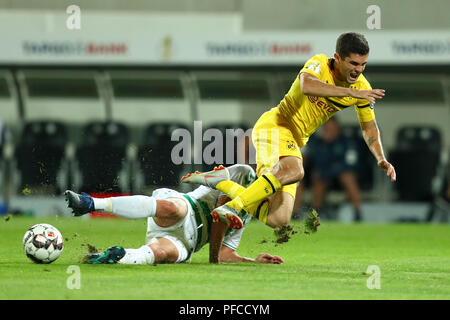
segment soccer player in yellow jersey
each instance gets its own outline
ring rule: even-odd
[[[369,54],[368,42],[362,34],[352,33],[340,34],[336,44],[336,52],[332,59],[323,54],[316,55],[307,61],[299,73],[288,92],[278,106],[264,113],[255,124],[252,135],[252,139],[256,149],[257,171],[258,178],[247,189],[229,180],[226,169],[222,167],[208,173],[196,173],[183,178],[183,182],[201,183],[217,189],[230,196],[233,200],[211,212],[215,221],[221,220],[234,228],[241,228],[239,213],[243,208],[268,226],[275,228],[287,225],[290,221],[294,204],[297,183],[303,178],[304,172],[300,148],[305,146],[309,138],[318,128],[338,111],[353,106],[357,114],[365,141],[380,167],[393,182],[397,179],[394,167],[386,160],[373,110],[376,99],[381,99],[386,92],[381,89],[373,89],[362,73],[366,66]]]

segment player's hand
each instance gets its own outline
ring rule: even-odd
[[[273,255],[262,253],[264,254],[259,254],[257,258],[256,257],[256,262],[260,263],[277,264],[281,264],[284,262],[282,258],[278,256],[271,256]]]
[[[376,101],[376,99],[381,99],[383,98],[385,94],[385,90],[381,89],[363,90],[358,90],[356,89],[351,91],[351,95],[356,98],[361,99],[365,99],[374,104]]]
[[[383,160],[378,161],[377,165],[386,172],[386,175],[391,177],[391,181],[393,182],[396,181],[396,175],[395,168],[385,159],[381,159]]]

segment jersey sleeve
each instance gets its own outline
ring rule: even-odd
[[[366,122],[371,121],[375,119],[374,106],[374,104],[370,103],[368,100],[364,99],[357,99],[357,101],[355,105],[355,110],[357,114],[360,123],[361,122]],[[358,88],[358,89],[367,90],[371,90],[372,88],[367,80],[365,80]]]
[[[299,74],[305,72],[313,75],[320,79],[322,79],[322,78],[327,67],[327,59],[322,59],[320,54],[311,58],[307,61],[302,69],[301,69]]]
[[[245,226],[241,227],[243,228],[237,229],[233,229],[229,234],[225,236],[222,242],[222,244],[234,250],[236,250],[238,247],[240,243],[242,237],[243,231],[245,228]]]

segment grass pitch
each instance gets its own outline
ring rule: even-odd
[[[450,299],[450,225],[404,224],[345,224],[323,221],[317,233],[308,235],[303,233],[301,223],[293,221],[295,233],[287,243],[277,244],[273,230],[257,222],[251,222],[244,234],[238,253],[245,256],[254,257],[264,252],[283,257],[285,262],[281,265],[270,265],[247,263],[220,265],[208,265],[208,245],[192,256],[192,262],[175,265],[163,264],[154,266],[108,265],[91,265],[79,264],[81,257],[88,252],[89,246],[104,249],[112,245],[136,248],[144,244],[146,220],[129,221],[116,219],[38,218],[14,217],[0,220],[0,299],[139,299],[202,300],[217,299],[221,300],[252,299],[290,300],[305,299]],[[35,223],[50,223],[59,229],[65,239],[64,251],[57,261],[47,265],[35,264],[26,258],[22,248],[22,238],[26,230]],[[79,265],[81,273],[81,289],[67,289],[67,280],[72,274],[67,272],[70,265]],[[369,277],[368,266],[377,265],[380,271],[380,289],[368,289],[367,282]]]

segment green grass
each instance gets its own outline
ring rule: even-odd
[[[8,221],[0,219],[0,299],[169,299],[173,300],[226,299],[401,299],[450,299],[450,225],[398,224],[366,224],[350,225],[323,221],[317,233],[309,235],[298,232],[286,243],[276,245],[272,230],[258,222],[252,222],[245,231],[238,253],[255,258],[259,253],[266,252],[283,257],[285,262],[281,265],[265,265],[248,263],[217,265],[208,265],[208,246],[194,255],[191,263],[172,265],[143,266],[117,265],[79,265],[80,258],[88,251],[86,244],[93,245],[102,250],[111,245],[121,245],[127,247],[138,247],[142,245],[145,237],[146,224],[144,220],[132,221],[108,219],[46,218],[42,219],[13,217]],[[63,253],[54,263],[47,265],[37,265],[27,259],[22,250],[22,237],[29,226],[41,222],[49,223],[58,228],[66,239]],[[78,265],[81,270],[81,289],[67,289],[66,282],[68,277],[67,268],[71,265]],[[370,275],[365,273],[369,265],[377,265],[381,271],[381,289],[367,289],[366,282]],[[294,222],[296,230],[300,230],[300,222]]]

